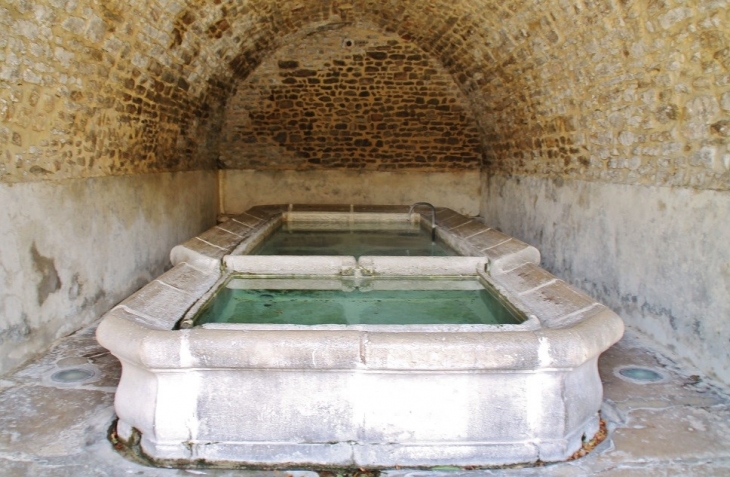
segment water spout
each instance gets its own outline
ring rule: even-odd
[[[431,239],[434,244],[436,237],[435,207],[431,203],[425,202],[416,202],[410,206],[408,217],[409,221],[415,207],[420,206],[426,206],[431,208]]]

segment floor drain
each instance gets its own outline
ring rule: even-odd
[[[629,381],[642,384],[649,383],[654,383],[666,380],[667,379],[665,375],[658,371],[650,368],[634,366],[625,366],[617,369],[617,375],[622,378]]]
[[[90,379],[95,376],[94,372],[88,369],[78,368],[73,368],[69,369],[66,369],[56,372],[51,375],[51,380],[58,383],[70,384],[73,383],[79,383]]]

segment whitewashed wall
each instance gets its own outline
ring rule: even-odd
[[[481,185],[479,171],[439,172],[389,172],[326,170],[310,171],[293,171],[220,170],[221,211],[227,213],[240,213],[255,205],[291,203],[338,204],[409,204],[419,201],[428,201],[437,206],[448,207],[466,215],[478,215]]]
[[[59,182],[36,182],[0,185],[0,373],[6,372],[43,351],[55,340],[91,322],[112,306],[165,270],[169,263],[168,255],[172,246],[213,225],[217,209],[216,171],[203,171],[67,180]]]
[[[484,176],[481,212],[486,222],[538,248],[541,252],[544,267],[582,289],[615,310],[629,326],[643,333],[709,375],[730,385],[730,227],[730,193],[679,188],[627,185],[532,177]]]

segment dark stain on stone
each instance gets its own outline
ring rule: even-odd
[[[0,331],[0,344],[10,341],[16,342],[20,341],[32,333],[28,322],[28,318],[25,313],[21,313],[21,322],[16,324],[11,325]]]
[[[72,278],[72,282],[69,288],[68,295],[71,300],[78,298],[82,294],[83,290],[83,284],[78,273],[75,273]]]
[[[701,323],[698,319],[694,319],[692,323],[692,329],[695,335],[699,336],[697,337],[703,338]]]
[[[281,132],[274,136],[274,140],[280,144],[285,144],[287,139],[287,135],[285,132]]]
[[[678,116],[678,107],[673,104],[668,104],[659,107],[655,112],[655,116],[658,121],[663,124],[672,121],[676,120]]]
[[[248,75],[258,66],[260,59],[254,51],[245,51],[245,52],[237,56],[229,62],[229,66],[237,78],[244,81]]]
[[[93,296],[87,297],[83,300],[82,308],[86,308],[95,306],[100,304],[105,306],[101,308],[107,309],[105,307],[107,306],[104,301],[107,295],[105,290],[99,288]],[[136,290],[142,287],[138,287],[134,289]],[[101,312],[104,310],[97,310]]]
[[[384,52],[378,51],[369,51],[365,53],[371,58],[375,60],[385,60],[388,56],[388,54]]]
[[[35,165],[31,167],[29,171],[33,174],[37,176],[42,176],[50,174],[52,174],[52,172],[48,170],[37,165]]]
[[[49,295],[57,291],[62,287],[62,283],[55,266],[54,259],[41,255],[38,250],[35,243],[33,243],[30,250],[33,263],[36,270],[41,276],[41,280],[37,287],[38,302],[41,306],[45,302]]]
[[[293,72],[293,76],[302,78],[305,77],[310,77],[317,76],[317,72],[313,70],[307,69],[300,69]]]
[[[298,61],[290,60],[281,60],[277,62],[280,69],[295,69],[299,67],[299,63]]]
[[[730,120],[721,120],[711,125],[710,128],[712,132],[721,136],[726,137],[730,137]]]

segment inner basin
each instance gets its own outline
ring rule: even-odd
[[[209,324],[247,324],[316,325],[427,325],[458,324],[489,325],[520,324],[525,320],[524,315],[512,306],[485,282],[475,278],[385,279],[340,278],[336,279],[304,278],[251,278],[234,275],[215,293],[194,319],[194,327]]]
[[[423,228],[417,223],[408,221],[398,222],[353,222],[349,223],[318,221],[283,222],[283,224],[250,253],[254,255],[345,255],[359,257],[365,255],[390,256],[454,256],[459,254],[438,238],[432,242],[430,231]]]

